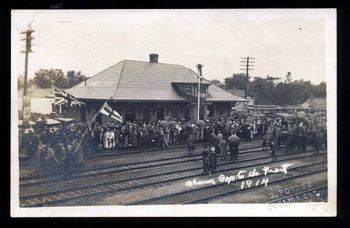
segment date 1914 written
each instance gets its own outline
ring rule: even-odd
[[[269,182],[268,178],[261,178],[263,179],[254,180],[256,181],[248,180],[242,181],[241,185],[241,189],[255,187],[264,185],[266,187],[268,184],[268,180]]]

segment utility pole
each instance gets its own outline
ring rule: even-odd
[[[200,64],[195,65],[197,66],[199,75],[198,78],[198,94],[197,92],[198,99],[197,110],[198,108],[197,113],[197,121],[200,120],[200,82],[202,78],[202,70],[203,66],[204,65]]]
[[[25,111],[26,113],[26,103],[28,102],[30,103],[27,98],[27,87],[28,69],[28,61],[29,53],[33,52],[31,48],[32,48],[32,40],[35,38],[31,36],[34,31],[31,27],[31,25],[29,25],[27,30],[20,33],[26,35],[26,37],[22,39],[21,40],[26,42],[25,47],[25,51],[21,51],[21,53],[25,53],[25,60],[24,79],[24,87],[23,98],[22,103],[23,103],[22,107],[22,111],[23,119],[24,120],[26,116]]]
[[[243,69],[241,68],[241,70],[244,70],[246,71],[246,75],[245,92],[245,100],[247,97],[247,92],[249,91],[247,91],[249,76],[249,70],[255,70],[252,68],[250,68],[255,66],[253,65],[255,60],[255,58],[251,57],[247,56],[249,57],[242,57],[241,60],[241,67],[246,67]]]

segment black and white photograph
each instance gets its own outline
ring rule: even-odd
[[[13,10],[11,14],[11,217],[53,217],[186,216],[230,216],[336,216],[337,165],[336,42],[336,9],[201,9],[183,10],[177,9],[125,10]]]

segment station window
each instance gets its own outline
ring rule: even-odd
[[[185,85],[184,88],[184,92],[188,94],[191,94],[193,91],[193,86]]]

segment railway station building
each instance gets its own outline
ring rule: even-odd
[[[124,121],[131,121],[140,120],[149,121],[173,118],[177,119],[196,120],[198,110],[197,105],[198,95],[198,74],[190,69],[180,65],[159,63],[157,54],[150,54],[150,60],[146,62],[142,61],[124,60],[112,66],[69,89],[67,91],[75,96],[87,105],[66,110],[66,116],[71,117],[83,121],[90,121],[99,110],[103,103],[107,100],[109,105],[121,114]],[[238,102],[247,102],[244,98],[238,96],[228,92],[203,78],[200,83],[200,119],[206,119],[209,117],[230,112],[232,107]],[[106,122],[108,117],[99,114],[97,121],[102,122]]]

